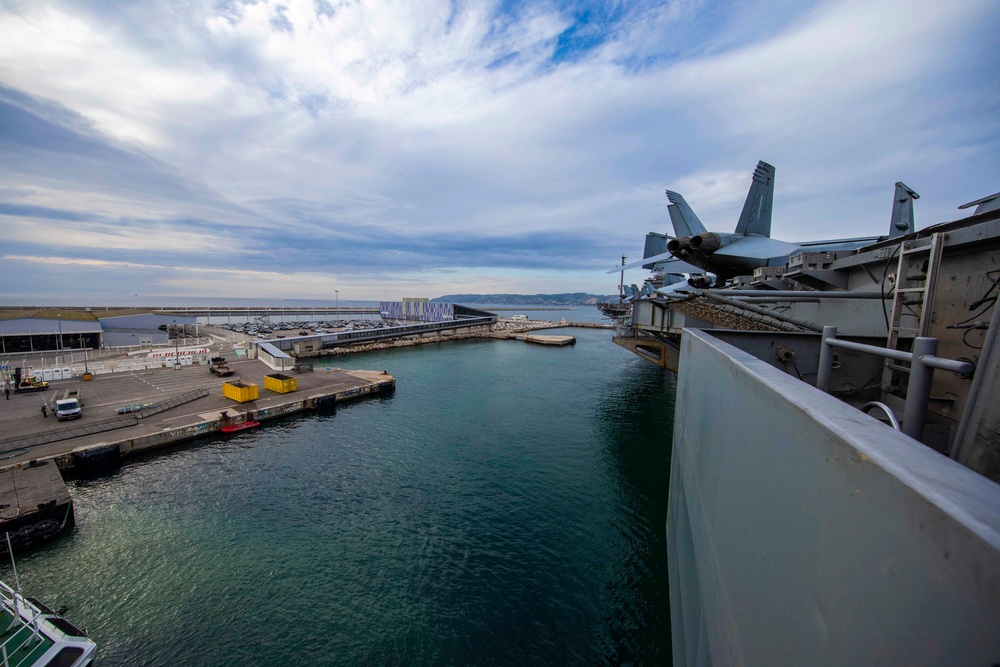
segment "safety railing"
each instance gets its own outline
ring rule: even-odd
[[[83,425],[21,436],[0,440],[0,454],[16,448],[28,448],[57,441],[134,426],[139,422],[135,415],[128,415]]]
[[[953,360],[936,356],[939,339],[928,337],[914,337],[912,352],[908,352],[837,339],[837,326],[823,326],[816,387],[825,392],[829,392],[834,364],[834,348],[863,352],[886,358],[910,363],[909,376],[901,431],[919,441],[923,438],[925,417],[929,403],[934,370],[942,370],[971,376],[976,369],[971,362]]]

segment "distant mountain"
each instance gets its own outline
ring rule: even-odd
[[[564,293],[562,294],[541,294],[531,295],[509,294],[460,294],[440,296],[429,301],[434,302],[468,304],[512,305],[527,306],[557,306],[580,305],[595,305],[601,301],[606,301],[616,297],[596,295],[584,293]]]

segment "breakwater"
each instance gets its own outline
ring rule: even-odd
[[[519,339],[527,332],[551,329],[573,328],[596,329],[613,329],[614,325],[607,323],[583,322],[563,322],[502,319],[487,331],[474,331],[461,333],[445,332],[439,334],[400,338],[389,341],[383,341],[330,348],[324,348],[315,352],[310,356],[336,356],[403,348],[454,341],[476,339],[508,340]]]

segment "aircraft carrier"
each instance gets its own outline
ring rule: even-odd
[[[916,231],[913,224],[914,191],[897,182],[889,235],[816,245],[773,243],[769,236],[772,172],[759,168],[736,233],[715,238],[689,227],[693,214],[677,193],[668,193],[676,236],[650,233],[641,265],[654,271],[642,285],[624,286],[614,342],[678,375],[667,525],[674,665],[830,665],[865,664],[990,665],[1000,661],[1000,311],[1000,193],[962,206],[976,210],[969,216]]]

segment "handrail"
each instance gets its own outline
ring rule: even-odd
[[[837,339],[827,339],[826,344],[834,347],[870,353],[899,361],[912,362],[913,353]],[[923,355],[920,362],[932,368],[963,374],[972,374],[975,368],[969,361],[958,361],[931,355]]]
[[[829,392],[833,367],[833,348],[849,349],[895,360],[907,362],[911,364],[901,431],[918,440],[922,439],[924,431],[924,419],[929,403],[933,372],[938,369],[972,376],[976,367],[970,362],[953,360],[936,356],[938,339],[927,337],[914,338],[912,353],[848,341],[837,340],[837,326],[823,326],[820,355],[816,387],[825,392]]]
[[[861,410],[867,414],[872,408],[880,408],[886,415],[891,425],[895,430],[900,431],[900,425],[892,410],[884,403],[876,401],[872,401],[862,406]]]
[[[708,291],[725,296],[739,298],[766,298],[777,301],[787,298],[793,298],[806,297],[818,299],[850,299],[873,300],[885,300],[885,296],[879,292],[826,291],[814,290],[750,290],[728,289],[713,289]]]

